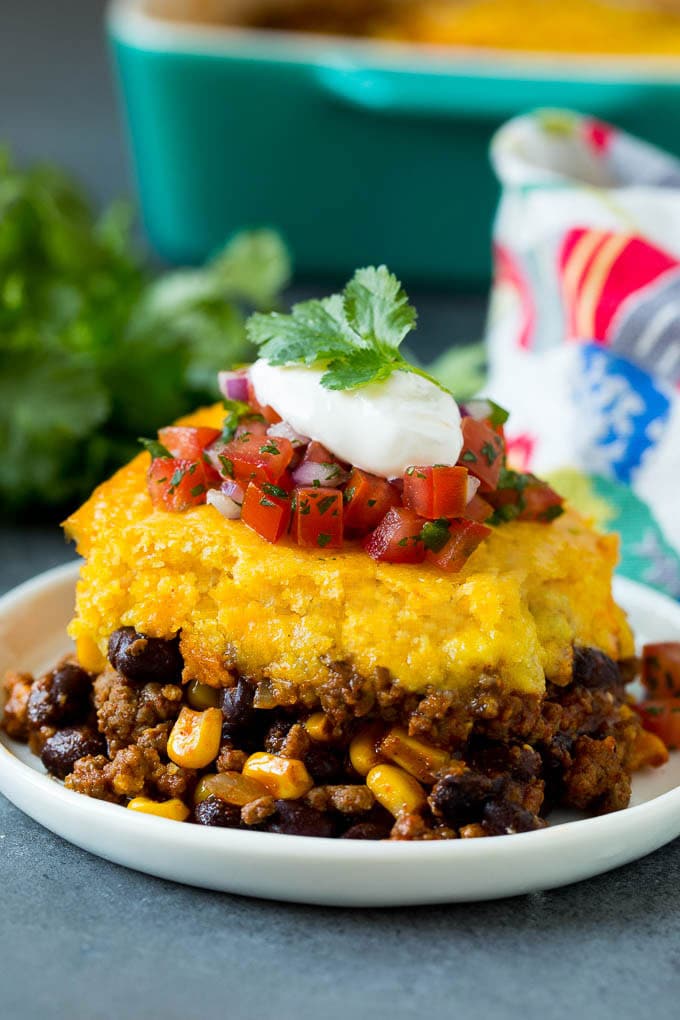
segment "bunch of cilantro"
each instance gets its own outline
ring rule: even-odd
[[[68,509],[88,494],[96,483],[138,450],[137,436],[152,432],[201,403],[216,398],[216,370],[247,359],[253,354],[244,330],[245,311],[271,308],[291,273],[286,249],[276,234],[265,230],[238,235],[203,268],[171,272],[153,279],[131,240],[132,217],[126,204],[115,204],[97,219],[76,184],[56,169],[42,166],[19,172],[0,151],[0,516]]]

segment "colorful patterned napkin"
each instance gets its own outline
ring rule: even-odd
[[[604,123],[566,111],[541,111],[509,121],[495,136],[491,156],[503,189],[494,232],[495,277],[487,333],[490,376],[484,390],[512,409],[508,435],[513,465],[553,477],[554,484],[606,529],[622,533],[622,573],[680,598],[680,161]]]

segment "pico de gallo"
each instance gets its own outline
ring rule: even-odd
[[[680,749],[680,642],[649,643],[643,647],[641,669],[641,678],[646,697],[636,707],[641,717],[644,728],[659,737],[671,751]]]
[[[492,528],[513,520],[547,524],[563,512],[563,499],[548,485],[532,475],[515,472],[507,467],[503,425],[508,415],[490,401],[478,400],[461,409],[462,450],[456,464],[409,465],[401,477],[385,479],[342,461],[320,443],[298,433],[270,407],[259,405],[245,372],[228,374],[223,429],[177,426],[161,429],[156,440],[144,441],[152,457],[147,476],[149,494],[155,509],[177,513],[207,503],[227,518],[240,520],[271,544],[285,539],[308,549],[338,550],[347,542],[360,543],[368,555],[378,561],[399,564],[419,564],[427,561],[444,571],[458,572]]]

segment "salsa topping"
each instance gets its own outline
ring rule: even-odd
[[[360,542],[368,555],[381,562],[408,564],[430,562],[443,571],[458,572],[493,529],[511,521],[548,524],[563,512],[563,498],[534,476],[507,467],[504,433],[507,412],[489,399],[472,400],[459,409],[450,393],[403,357],[398,348],[417,319],[398,281],[383,267],[358,270],[341,294],[293,306],[292,314],[256,314],[249,320],[248,333],[264,357],[249,369],[219,374],[226,412],[222,428],[174,426],[159,430],[158,439],[142,440],[152,459],[147,478],[153,507],[174,513],[208,503],[227,519],[239,519],[272,544],[286,539],[308,549],[337,550],[346,542]],[[335,394],[331,391],[359,389],[359,393]]]

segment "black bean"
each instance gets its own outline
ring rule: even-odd
[[[241,812],[238,806],[227,803],[214,795],[211,795],[194,807],[194,821],[201,825],[218,827],[237,828],[241,827]]]
[[[28,704],[27,713],[30,725],[34,727],[45,725],[61,725],[85,721],[90,709],[90,694],[92,689],[91,676],[76,664],[66,663],[51,674],[41,678],[32,686]]]
[[[49,772],[58,778],[63,779],[72,771],[76,761],[85,756],[102,754],[106,752],[106,746],[105,741],[101,734],[88,727],[70,727],[59,730],[45,742],[41,754],[42,763]]]
[[[545,823],[534,814],[515,803],[509,802],[492,802],[486,804],[483,813],[483,827],[489,835],[498,835],[532,831],[543,827]]]
[[[474,769],[492,777],[506,773],[519,782],[528,782],[541,776],[542,760],[540,754],[528,745],[482,744],[473,749],[470,754],[466,754],[466,759]]]
[[[167,684],[180,683],[182,679],[183,661],[179,647],[179,637],[168,639],[147,637],[139,633],[132,627],[123,627],[113,632],[109,640],[108,649],[108,656],[112,666],[127,679],[136,682],[146,682],[155,681]]]
[[[304,761],[307,769],[314,780],[320,785],[339,783],[346,779],[347,774],[345,769],[344,756],[340,753],[332,749],[316,746],[312,746],[305,756]]]
[[[582,685],[590,689],[602,688],[609,689],[618,687],[623,683],[619,667],[614,661],[598,649],[587,647],[575,647],[574,651],[572,673],[573,683]]]
[[[320,837],[330,837],[334,835],[334,825],[331,819],[325,814],[298,801],[276,800],[276,812],[267,819],[264,825],[266,831],[284,834]]]
[[[444,777],[435,784],[429,799],[434,814],[442,818],[451,826],[456,827],[481,822],[485,805],[489,800],[500,797],[505,784],[504,778],[491,778],[475,771],[470,770],[457,775],[451,774]]]
[[[257,711],[253,706],[255,691],[255,686],[244,678],[240,678],[233,687],[223,689],[221,696],[221,707],[223,716],[226,723],[233,727],[248,727],[254,720]]]
[[[360,822],[350,827],[346,832],[342,834],[341,838],[345,839],[366,840],[382,840],[388,838],[390,830],[385,831],[384,827],[371,822]]]

